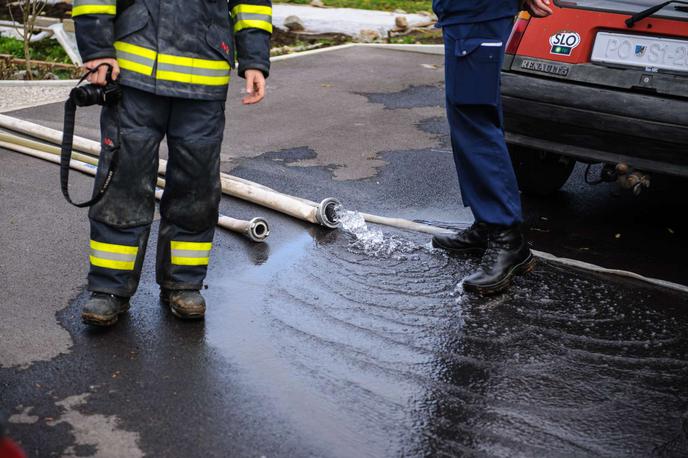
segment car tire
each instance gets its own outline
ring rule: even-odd
[[[565,156],[519,146],[510,145],[509,149],[512,162],[520,190],[526,194],[541,196],[547,196],[559,190],[565,183],[573,171],[576,161],[572,158]]]

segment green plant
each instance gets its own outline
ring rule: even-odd
[[[71,61],[61,45],[56,40],[48,39],[37,42],[31,43],[31,53],[33,59],[52,62],[64,63],[69,64]],[[8,54],[18,58],[24,58],[23,41],[12,38],[4,37],[0,37],[0,54]]]
[[[38,17],[42,12],[46,6],[46,2],[42,0],[22,0],[19,2],[20,10],[22,15],[21,20],[21,26],[16,28],[23,38],[23,48],[28,80],[29,79],[33,79],[31,60],[31,39],[36,21]],[[16,23],[18,18],[11,17]],[[12,10],[10,9],[10,13],[12,16]]]
[[[0,54],[8,54],[17,57],[23,57],[23,45],[22,41],[13,38],[5,37],[0,37]]]

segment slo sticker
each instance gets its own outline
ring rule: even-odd
[[[551,46],[550,53],[559,55],[570,56],[573,50],[580,44],[581,40],[580,35],[574,32],[562,32],[557,33],[549,38],[549,42]]]

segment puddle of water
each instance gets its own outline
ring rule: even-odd
[[[475,267],[476,261],[452,257],[429,248],[426,240],[412,234],[401,236],[368,227],[359,214],[342,213],[342,231],[334,231],[311,241],[303,239],[271,256],[265,264],[227,283],[227,294],[241,295],[242,311],[233,310],[226,320],[209,320],[209,342],[237,360],[249,384],[260,389],[284,415],[325,446],[331,456],[408,456],[482,454],[493,456],[575,455],[646,456],[663,451],[669,456],[684,456],[688,449],[688,340],[686,299],[628,285],[615,284],[543,265],[529,276],[518,279],[509,294],[487,299],[464,294],[459,281]]]

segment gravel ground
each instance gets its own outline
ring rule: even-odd
[[[73,84],[66,81],[60,81],[59,84],[49,83],[30,83],[28,84],[0,82],[0,112],[6,112],[51,103],[58,102],[66,99]]]

